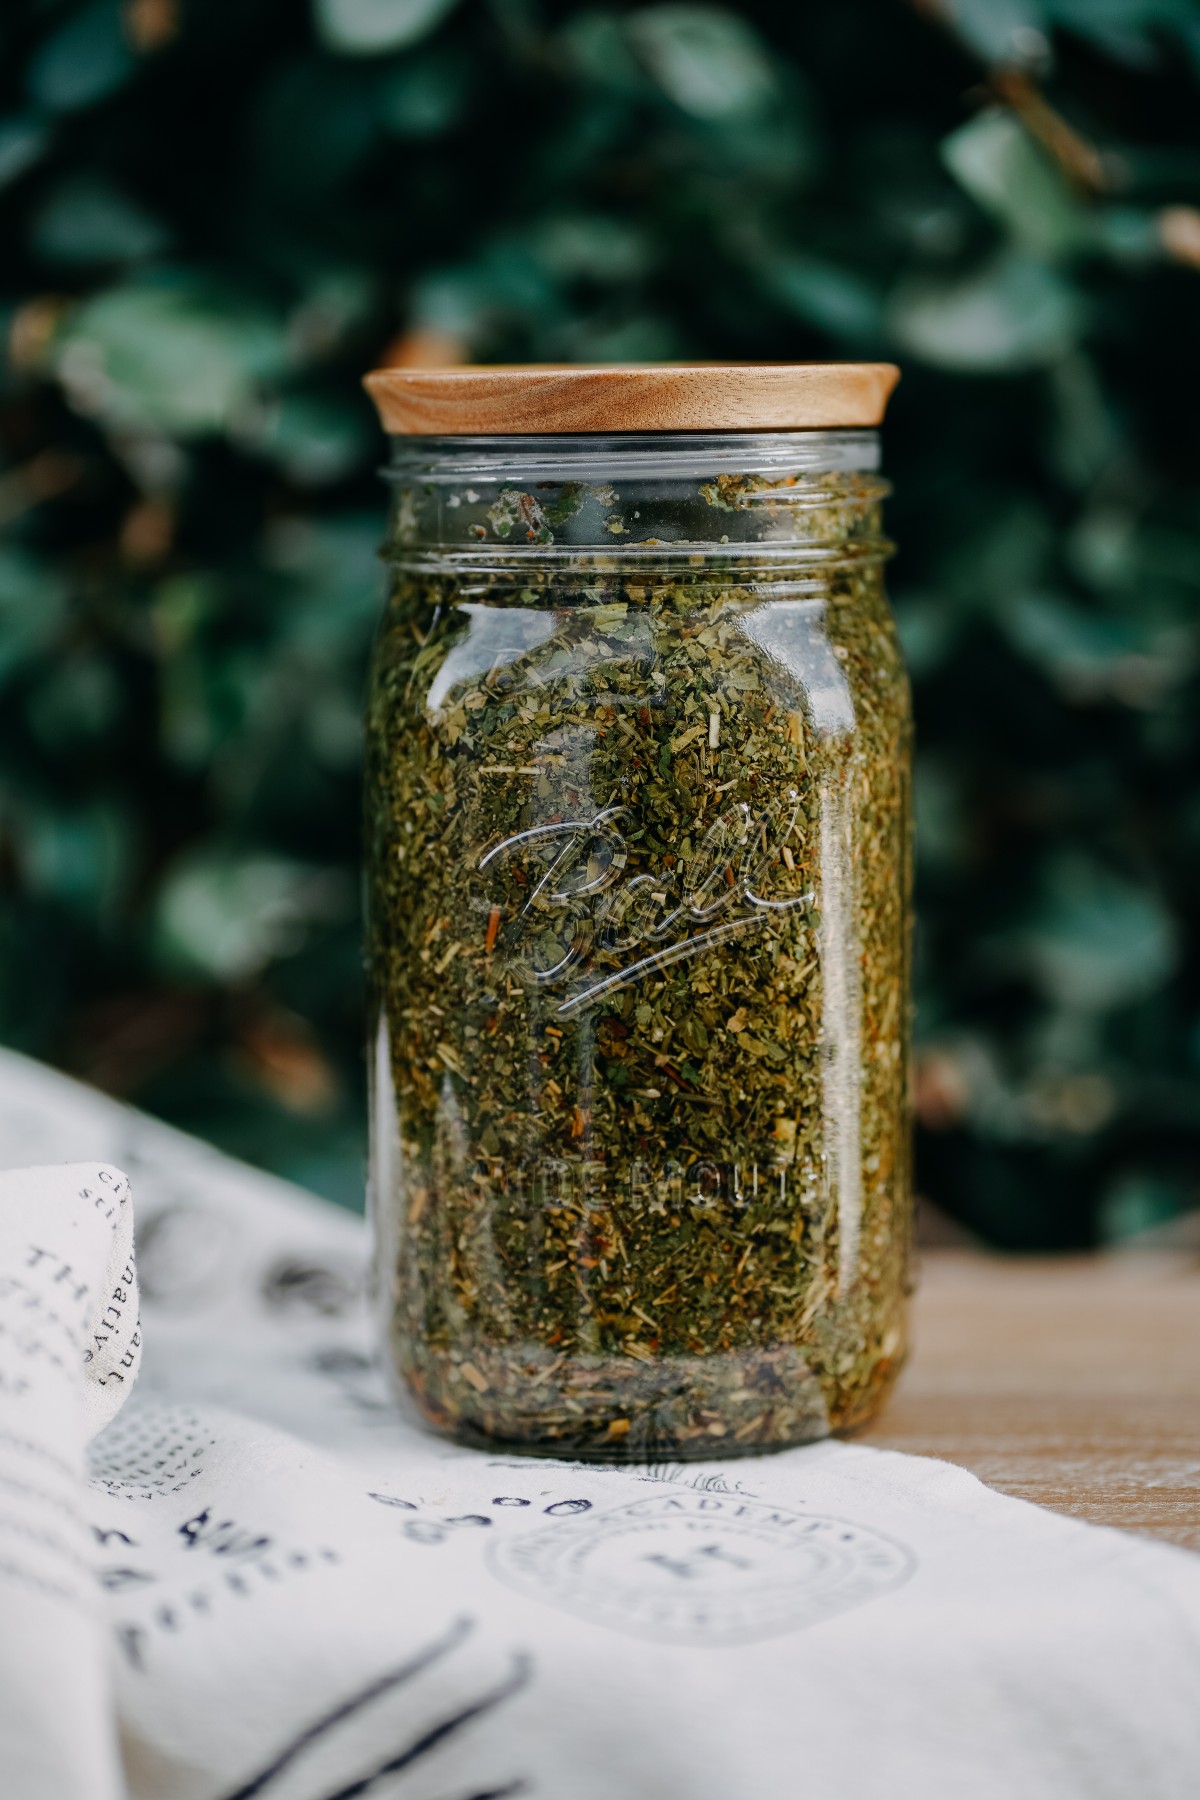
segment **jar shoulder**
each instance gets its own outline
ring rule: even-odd
[[[899,639],[878,573],[828,591],[771,591],[766,583],[687,591],[602,593],[595,601],[564,596],[565,604],[531,605],[529,594],[471,597],[446,585],[404,579],[395,588],[379,632],[370,683],[373,710],[390,714],[394,708],[440,735],[464,714],[546,714],[584,716],[597,708],[648,708],[664,717],[689,716],[706,701],[732,717],[750,695],[801,714],[817,734],[854,733],[864,711],[908,717],[909,693]]]

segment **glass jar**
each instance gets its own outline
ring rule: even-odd
[[[371,1201],[385,1342],[404,1386],[429,1420],[467,1442],[606,1459],[708,1458],[791,1444],[854,1427],[872,1414],[903,1360],[911,1201],[907,1094],[910,716],[908,686],[884,589],[878,435],[872,428],[394,437],[389,598],[374,658],[367,723],[368,956],[373,1025]]]

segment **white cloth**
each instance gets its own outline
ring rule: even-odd
[[[101,1157],[105,1162],[12,1173],[0,1185],[0,1782],[4,1800],[373,1800],[794,1800],[1193,1800],[1200,1783],[1200,1558],[1146,1540],[1081,1525],[995,1493],[949,1465],[835,1442],[739,1462],[611,1468],[465,1451],[431,1437],[395,1409],[370,1358],[361,1297],[362,1223],[16,1057],[0,1052],[0,1154],[8,1163]],[[111,1163],[128,1171],[136,1193],[146,1355],[137,1390],[95,1440],[85,1482],[85,1441],[128,1391],[138,1350],[126,1187]]]

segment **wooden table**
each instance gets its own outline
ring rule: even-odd
[[[895,1395],[861,1442],[943,1458],[968,1468],[993,1487],[1093,1522],[1136,1529],[1200,1550],[1200,1256],[1177,1252],[1139,1252],[1103,1258],[1008,1259],[959,1249],[926,1252],[914,1312],[914,1354]]]

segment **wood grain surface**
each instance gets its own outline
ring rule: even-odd
[[[364,380],[386,430],[395,435],[525,434],[868,427],[879,424],[900,372],[893,364],[798,363],[733,365],[465,366],[433,369],[399,368],[376,370]]]
[[[1200,1550],[1200,1257],[1180,1252],[1149,1252],[1094,1259],[1012,1260],[957,1249],[926,1253],[914,1313],[914,1354],[892,1400],[860,1441],[959,1463],[996,1488],[1089,1521],[1134,1529]]]

